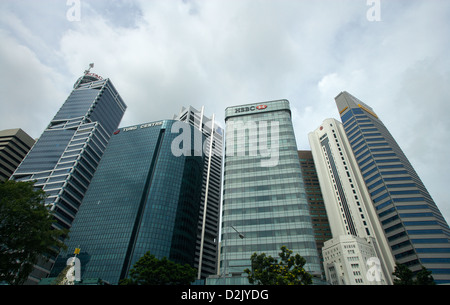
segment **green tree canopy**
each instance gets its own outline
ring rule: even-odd
[[[420,271],[416,274],[416,278],[414,280],[414,273],[405,265],[397,263],[396,264],[395,270],[393,274],[395,276],[394,281],[394,285],[436,285],[430,271],[423,266]]]
[[[279,255],[280,261],[270,256],[268,256],[264,253],[260,254],[254,253],[251,257],[251,270],[245,268],[244,272],[248,274],[248,279],[250,284],[267,285],[307,285],[312,284],[312,277],[304,268],[306,261],[303,257],[298,254],[292,256],[293,251],[282,245]]]
[[[395,270],[393,274],[395,277],[393,281],[394,285],[413,285],[413,274],[411,270],[406,266],[401,264],[396,263],[396,265]]]
[[[417,285],[435,285],[434,279],[432,276],[432,272],[427,269],[423,266],[422,266],[421,270],[417,273],[415,283]]]
[[[57,230],[51,227],[55,220],[51,212],[45,207],[44,202],[46,196],[44,191],[34,189],[34,182],[23,182],[8,181],[0,183],[0,281],[4,281],[10,284],[23,284],[39,259],[57,254],[60,248],[65,248],[64,244],[59,238],[67,234],[68,230]]]
[[[129,278],[121,280],[120,284],[123,285],[189,285],[196,279],[196,270],[187,264],[183,265],[172,262],[165,257],[160,260],[148,252],[144,256],[139,259],[133,266],[129,273]]]

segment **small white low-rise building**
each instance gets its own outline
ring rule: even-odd
[[[324,261],[324,269],[327,280],[333,285],[384,285],[388,284],[385,276],[382,270],[380,261],[375,250],[374,244],[376,241],[372,238],[367,239],[349,235],[342,235],[325,242],[322,250]]]

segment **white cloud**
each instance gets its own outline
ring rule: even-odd
[[[42,64],[31,50],[24,46],[18,45],[14,39],[10,37],[2,30],[0,30],[0,40],[3,42],[0,45],[0,65],[2,68],[0,75],[0,95],[2,96],[0,122],[0,129],[21,128],[33,137],[39,137],[59,108],[66,97],[61,90],[62,77],[56,70]]]
[[[341,91],[346,90],[373,107],[394,135],[415,167],[446,216],[450,220],[450,208],[442,181],[450,179],[442,164],[448,145],[447,130],[448,88],[450,38],[448,34],[450,5],[449,1],[381,1],[381,22],[370,22],[366,19],[367,5],[365,0],[294,0],[211,0],[131,1],[81,0],[81,21],[69,22],[66,18],[67,5],[65,1],[2,0],[0,6],[0,48],[2,109],[6,107],[11,115],[0,114],[0,128],[22,127],[38,136],[70,92],[72,85],[91,61],[95,63],[94,72],[111,79],[128,106],[122,125],[131,125],[171,117],[183,106],[191,105],[198,108],[204,104],[207,115],[213,113],[223,122],[225,108],[232,105],[285,98],[290,100],[299,148],[308,149],[307,133],[318,127],[326,117],[339,117],[333,99]],[[23,109],[34,109],[24,116]],[[423,144],[417,145],[417,134]]]

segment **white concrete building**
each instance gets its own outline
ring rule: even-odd
[[[351,235],[341,235],[325,242],[323,249],[324,264],[327,281],[334,285],[383,285],[390,284],[386,279],[382,271],[381,262],[378,258],[375,249],[373,237],[365,239]]]
[[[326,119],[321,126],[309,134],[309,140],[315,163],[322,193],[333,237],[330,241],[325,242],[323,250],[325,273],[329,282],[333,284],[392,284],[392,273],[395,267],[395,263],[383,232],[366,187],[344,131],[342,123],[334,119]],[[377,277],[367,276],[368,264],[372,266],[371,272],[376,268]],[[379,268],[372,263],[378,259],[380,263]]]

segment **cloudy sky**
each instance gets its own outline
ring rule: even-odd
[[[341,91],[348,91],[372,107],[390,130],[410,160],[446,218],[450,221],[450,201],[449,197],[450,163],[446,156],[450,143],[450,6],[449,0],[141,0],[0,0],[0,130],[20,127],[35,138],[39,136],[67,97],[74,83],[91,62],[95,62],[94,72],[106,78],[110,78],[128,106],[121,125],[128,126],[172,117],[184,105],[205,106],[207,116],[214,113],[223,127],[224,109],[229,106],[284,98],[290,101],[299,149],[309,149],[307,134],[319,126],[326,117],[339,118],[333,98]]]

